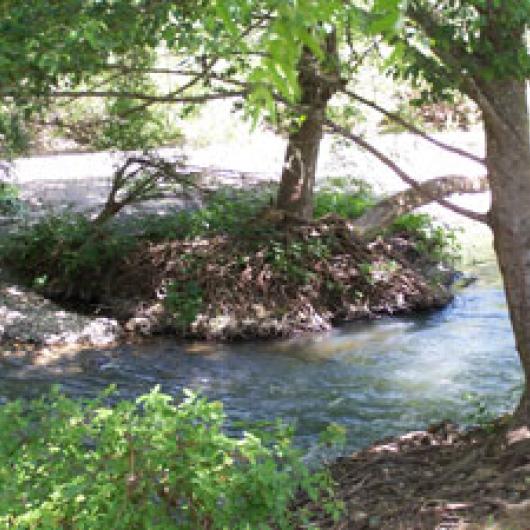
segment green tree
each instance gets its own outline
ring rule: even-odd
[[[116,0],[103,2],[73,0],[61,3],[41,0],[7,3],[0,19],[0,28],[6,37],[0,45],[0,65],[7,74],[0,82],[0,92],[5,102],[23,109],[28,114],[55,102],[76,98],[105,98],[112,112],[99,145],[131,148],[148,141],[148,134],[142,134],[141,122],[156,119],[156,114],[146,112],[151,106],[163,103],[181,103],[186,113],[190,106],[221,98],[236,98],[242,101],[245,113],[256,122],[261,116],[290,130],[276,207],[297,217],[312,218],[314,184],[320,141],[325,130],[330,98],[343,88],[371,46],[370,39],[362,38],[368,17],[355,5],[339,1],[309,0],[286,2],[275,0],[219,0],[215,2],[182,3]],[[161,76],[173,76],[172,87],[163,93],[152,79]],[[163,67],[156,60],[162,50],[171,54]],[[400,11],[394,10],[385,20],[392,25]]]

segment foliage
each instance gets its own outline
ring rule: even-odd
[[[164,300],[164,304],[167,312],[172,316],[176,325],[183,330],[187,329],[189,325],[193,323],[197,316],[202,306],[203,300],[203,295],[201,287],[195,281],[185,282],[171,281],[166,287],[166,291]]]
[[[22,203],[19,198],[19,189],[12,184],[5,182],[0,181],[0,214],[7,215],[16,215],[21,213],[23,209]]]
[[[95,227],[85,216],[78,214],[52,215],[33,224],[21,227],[18,231],[1,242],[0,254],[6,263],[31,281],[37,280],[37,287],[53,290],[54,280],[64,287],[76,285],[83,286],[89,299],[96,290],[104,288],[102,278],[114,271],[140,241],[154,242],[178,239],[190,239],[218,234],[236,234],[253,230],[251,221],[269,199],[268,193],[240,192],[227,189],[222,189],[212,195],[211,200],[202,208],[181,211],[165,216],[147,216],[136,219],[119,220]]]
[[[387,235],[405,235],[413,240],[418,253],[429,258],[434,262],[453,262],[460,254],[460,245],[455,231],[436,222],[430,215],[423,213],[410,213],[398,217],[386,232]],[[347,219],[355,219],[359,217],[377,202],[377,197],[368,183],[346,177],[339,178],[329,179],[324,186],[315,193],[315,204],[314,211],[317,218],[329,214],[337,214]]]
[[[12,105],[0,104],[0,157],[9,159],[18,154],[22,153],[29,146],[29,134],[24,122],[25,122],[23,112]]]
[[[95,149],[107,149],[130,150],[139,149],[146,150],[176,141],[182,136],[180,130],[169,122],[169,116],[159,107],[141,105],[135,99],[117,97],[105,99],[106,116],[98,133],[94,138],[92,144]],[[155,95],[156,87],[154,83],[147,75],[122,77],[111,83],[111,88],[118,93],[125,92],[135,92],[147,95]],[[154,59],[148,54],[143,62],[151,63]]]
[[[137,103],[127,99],[114,98],[106,100],[104,105],[97,105],[90,101],[76,100],[67,104],[57,104],[49,109],[50,120],[55,122],[55,129],[54,134],[59,137],[68,139],[85,148],[97,150],[115,149],[120,150],[144,150],[165,145],[180,143],[182,139],[182,132],[172,119],[166,109],[155,105],[140,109]]]
[[[273,269],[286,276],[287,281],[303,284],[307,284],[315,277],[315,273],[311,271],[308,265],[315,258],[324,258],[329,256],[330,251],[326,244],[320,240],[315,239],[307,241],[271,241],[266,253],[265,260],[272,265]]]
[[[330,24],[341,25],[347,20],[339,0],[289,2],[233,0],[172,2],[168,0],[153,3],[142,0],[129,1],[121,0],[103,4],[94,0],[59,3],[48,0],[7,1],[0,12],[0,30],[4,38],[0,46],[0,65],[6,74],[0,83],[3,93],[15,102],[30,101],[35,109],[49,104],[48,96],[58,89],[76,89],[94,91],[112,99],[117,92],[132,94],[126,97],[134,101],[134,93],[145,95],[136,85],[151,69],[153,62],[142,60],[163,48],[175,56],[190,58],[181,62],[192,72],[201,66],[218,63],[213,79],[244,79],[250,86],[247,96],[247,110],[256,117],[263,108],[274,114],[274,102],[271,92],[272,86],[284,98],[293,102],[298,94],[296,70],[302,47],[307,46],[318,56],[323,55],[320,43]],[[200,83],[191,83],[195,88],[220,89],[206,72]],[[116,78],[120,79],[122,86],[115,85]],[[223,85],[219,91],[227,90],[229,86]]]
[[[203,207],[169,214],[120,219],[95,227],[84,215],[70,214],[49,217],[22,228],[2,241],[0,254],[4,262],[44,292],[69,297],[68,292],[77,292],[76,297],[86,301],[96,301],[105,290],[109,280],[141,242],[153,243],[176,240],[190,240],[220,236],[242,237],[247,241],[249,250],[254,243],[256,249],[265,243],[265,260],[288,281],[303,285],[311,282],[314,276],[307,264],[327,259],[332,253],[333,242],[324,237],[290,241],[276,232],[274,227],[259,222],[259,213],[270,203],[271,195],[268,189],[245,191],[222,188],[213,194]],[[458,255],[459,249],[456,234],[447,228],[436,224],[427,214],[408,214],[397,219],[388,231],[390,235],[401,234],[413,239],[417,252],[434,261],[450,261]],[[342,179],[332,179],[328,185],[315,193],[315,209],[318,217],[332,212],[352,220],[360,215],[375,202],[373,192],[365,184]],[[167,287],[166,306],[177,324],[185,326],[194,320],[201,307],[201,293],[198,286],[169,283]],[[193,260],[188,263],[189,268],[196,265]]]
[[[332,495],[330,477],[324,472],[311,474],[292,445],[289,430],[278,426],[270,443],[263,442],[259,434],[244,433],[241,437],[231,437],[224,433],[225,416],[220,402],[210,402],[188,390],[183,402],[177,405],[171,397],[155,389],[133,402],[121,401],[110,407],[106,405],[109,392],[94,400],[81,401],[67,398],[55,391],[50,396],[27,403],[20,401],[9,402],[0,408],[0,525],[5,528],[22,529],[68,528],[115,529],[148,528],[157,529],[291,528],[301,521],[302,514],[292,513],[288,508],[301,489],[317,501],[323,494]],[[332,503],[330,508],[336,516],[339,506]]]
[[[464,2],[448,2],[441,4],[432,0],[411,0],[407,4],[403,23],[398,29],[383,25],[378,30],[393,47],[393,53],[388,63],[389,70],[396,78],[410,80],[421,92],[419,102],[452,100],[459,89],[470,94],[468,81],[471,77],[475,82],[488,84],[494,80],[527,78],[530,71],[530,57],[523,38],[524,28],[530,18],[530,5],[529,1],[509,0],[502,2],[486,2],[482,0],[468,0]],[[385,3],[399,3],[393,0]]]
[[[271,193],[268,189],[256,190],[239,190],[226,187],[215,191],[207,200],[204,206],[195,209],[183,210],[164,217],[148,217],[141,220],[137,230],[143,238],[152,241],[159,241],[167,239],[188,239],[219,234],[240,234],[252,232],[260,229],[256,224],[256,215],[271,202]]]
[[[423,213],[410,213],[401,216],[395,220],[388,230],[389,234],[405,234],[413,238],[417,250],[420,254],[430,258],[434,262],[451,262],[457,259],[460,254],[460,244],[455,230],[437,223],[430,215]]]
[[[60,216],[51,216],[24,228],[2,241],[1,254],[4,261],[28,279],[36,282],[36,286],[53,291],[55,281],[60,283],[62,292],[67,292],[77,285],[76,291],[85,292],[84,298],[91,299],[95,291],[103,289],[102,280],[137,243],[132,235],[112,228],[96,229],[83,215],[67,214]]]
[[[355,219],[361,216],[368,209],[375,204],[376,198],[370,185],[364,181],[345,177],[328,178],[324,186],[317,190],[314,197],[314,215],[318,218],[328,214],[337,214],[347,219]]]

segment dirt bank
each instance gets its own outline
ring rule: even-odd
[[[433,425],[425,431],[418,431],[380,441],[352,455],[340,458],[332,464],[331,471],[337,483],[338,496],[345,502],[345,517],[337,524],[325,519],[318,521],[319,527],[337,530],[347,529],[356,530],[378,529],[395,530],[477,530],[481,529],[500,530],[525,530],[530,528],[530,432],[527,428],[505,432],[507,418],[502,418],[486,427],[460,432],[457,427],[449,422]]]
[[[450,284],[452,273],[427,257],[424,250],[420,253],[418,242],[405,232],[369,242],[358,239],[349,222],[337,217],[329,217],[307,225],[280,226],[269,220],[256,220],[251,231],[246,227],[244,236],[223,235],[187,240],[170,240],[160,243],[144,243],[114,267],[91,277],[87,275],[74,285],[65,285],[60,278],[50,280],[47,290],[56,298],[68,297],[96,301],[99,312],[118,319],[128,332],[141,334],[168,333],[184,338],[226,340],[284,337],[302,332],[327,330],[339,323],[359,319],[443,307],[451,298]]]

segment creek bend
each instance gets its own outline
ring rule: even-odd
[[[443,310],[426,314],[350,324],[326,334],[305,336],[283,341],[229,344],[181,343],[165,338],[138,345],[128,345],[109,350],[91,350],[32,364],[6,359],[0,362],[0,396],[4,399],[39,396],[58,383],[69,396],[93,396],[111,384],[117,384],[119,397],[131,398],[159,384],[164,392],[179,396],[184,387],[200,390],[208,397],[221,400],[230,420],[251,422],[276,418],[295,423],[298,443],[306,447],[313,444],[321,431],[332,421],[347,427],[347,448],[356,449],[382,437],[424,427],[428,424],[448,418],[462,424],[468,423],[477,406],[463,397],[472,392],[494,413],[510,410],[518,399],[517,389],[522,377],[498,272],[491,262],[476,271],[480,280],[459,293],[452,304]]]

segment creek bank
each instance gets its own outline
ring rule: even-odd
[[[420,250],[419,242],[412,234],[396,233],[367,242],[358,238],[348,220],[331,215],[313,223],[285,225],[266,219],[258,219],[243,233],[181,239],[170,239],[160,242],[140,241],[132,251],[125,253],[105,266],[80,268],[74,281],[65,279],[59,266],[60,252],[55,252],[42,270],[35,270],[33,264],[6,257],[5,261],[28,281],[45,274],[48,282],[39,291],[60,304],[76,305],[84,313],[98,318],[78,317],[88,332],[83,329],[68,334],[67,326],[49,333],[58,342],[97,342],[98,329],[104,341],[116,340],[123,332],[130,337],[169,333],[180,338],[222,341],[287,337],[298,333],[329,330],[333,326],[348,321],[441,308],[451,300],[454,272]],[[58,322],[69,313],[52,304],[47,314]],[[49,337],[32,338],[29,325],[27,341],[49,343]],[[50,304],[41,297],[31,307]],[[39,322],[39,317],[30,315],[24,322]],[[26,289],[26,297],[38,296]],[[41,326],[51,325],[46,317]],[[12,337],[24,341],[24,334]],[[64,247],[65,254],[72,250]]]
[[[340,323],[383,315],[401,314],[443,307],[452,299],[451,282],[454,272],[420,254],[413,238],[404,233],[368,242],[358,239],[348,221],[336,216],[329,216],[315,223],[289,226],[257,225],[255,237],[222,236],[188,241],[170,241],[159,244],[148,244],[139,249],[113,283],[117,292],[126,293],[126,300],[137,300],[134,307],[129,306],[121,316],[127,330],[143,333],[164,332],[187,338],[213,340],[267,339],[291,336],[298,333],[325,331]],[[113,314],[119,314],[125,307],[114,305]],[[115,299],[109,298],[109,306],[113,307]]]
[[[357,530],[381,529],[392,530],[478,529],[519,530],[527,529],[530,518],[530,431],[526,428],[509,430],[509,416],[504,416],[485,426],[464,431],[448,421],[433,425],[424,431],[416,431],[383,440],[349,456],[339,458],[331,464],[330,468],[336,484],[337,495],[345,504],[345,516],[338,524],[322,516],[316,522],[320,528],[338,530],[348,529]],[[305,499],[300,499],[300,504],[318,512],[318,506],[313,506]]]
[[[110,347],[118,343],[123,336],[123,331],[116,319],[99,316],[87,316],[71,310],[66,309],[17,281],[0,268],[0,344],[3,350],[32,346],[36,348],[55,348],[65,346],[88,346],[104,348]]]

